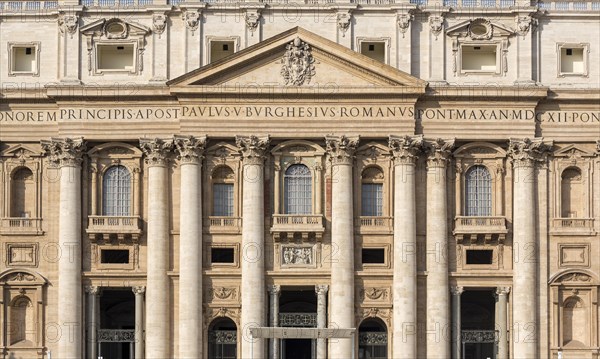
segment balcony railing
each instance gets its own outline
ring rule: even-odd
[[[81,5],[87,7],[120,8],[145,7],[143,6],[153,5],[153,0],[81,0]]]
[[[0,1],[0,9],[6,12],[17,11],[37,11],[47,9],[58,9],[58,1]]]
[[[499,340],[499,336],[498,331],[494,330],[461,330],[461,341],[464,343],[497,343]]]
[[[489,242],[493,236],[497,236],[499,242],[503,242],[507,233],[506,218],[502,216],[457,216],[455,220],[454,234],[458,242],[462,240],[464,236],[470,236],[472,242],[477,240],[478,235],[483,235],[486,242]]]
[[[355,226],[360,233],[393,233],[393,217],[371,216],[362,216],[355,219]]]
[[[279,313],[279,327],[316,327],[317,323],[317,313]]]
[[[89,216],[87,232],[91,240],[95,240],[100,235],[104,236],[104,239],[108,239],[112,235],[116,235],[120,241],[130,236],[135,241],[139,240],[141,233],[141,219],[137,216],[98,216]]]
[[[284,232],[286,236],[290,235],[292,236],[296,233],[300,233],[303,238],[307,238],[311,232],[315,234],[316,238],[320,239],[324,231],[323,222],[323,215],[307,215],[285,214],[273,214],[271,233],[273,233],[275,238],[279,239]]]
[[[43,234],[41,226],[42,218],[12,217],[8,217],[0,219],[0,234],[5,235],[38,235]]]
[[[114,342],[118,343],[127,342],[135,342],[135,330],[123,329],[98,329],[98,335],[97,342]]]
[[[210,216],[204,219],[204,224],[205,230],[211,233],[241,233],[241,218],[237,217],[215,216]]]
[[[594,218],[556,218],[552,220],[552,232],[559,234],[590,234],[590,235],[595,233],[594,226]]]
[[[537,4],[541,10],[554,11],[579,11],[600,10],[600,1],[545,1]]]

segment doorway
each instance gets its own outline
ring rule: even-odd
[[[461,296],[461,330],[462,352],[462,359],[495,359],[497,340],[497,334],[495,330],[495,303],[494,290],[466,290]]]

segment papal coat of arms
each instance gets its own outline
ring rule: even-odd
[[[286,51],[282,60],[282,64],[281,74],[283,77],[286,85],[302,86],[304,83],[309,84],[312,77],[315,74],[314,59],[311,54],[309,45],[304,42],[297,36],[291,43],[286,46]]]

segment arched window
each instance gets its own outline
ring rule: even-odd
[[[388,342],[388,337],[386,327],[384,323],[380,319],[374,318],[373,319],[369,318],[364,320],[359,327],[359,359],[386,359],[388,350],[387,346]]]
[[[35,321],[33,313],[33,307],[29,298],[25,296],[19,296],[13,300],[9,308],[10,327],[8,329],[10,340],[10,344],[13,345],[21,343],[26,344],[30,344],[35,343]]]
[[[237,328],[234,322],[228,318],[217,318],[210,324],[208,332],[208,359],[235,359],[237,356]]]
[[[32,217],[34,209],[35,197],[34,180],[32,171],[26,167],[21,167],[14,172],[11,179],[11,217]]]
[[[465,176],[466,178],[465,195],[466,203],[465,214],[468,216],[491,216],[492,208],[491,176],[488,170],[485,166],[477,165],[472,167],[467,171]]]
[[[131,215],[131,175],[129,171],[126,167],[118,165],[119,166],[112,166],[105,171],[103,179],[103,190],[102,194],[103,210],[103,215],[108,216],[127,216]]]
[[[361,195],[361,216],[383,216],[383,184],[384,176],[382,171],[376,167],[369,167],[362,172]]]
[[[312,178],[310,170],[307,166],[300,164],[296,164],[287,168],[284,179],[284,206],[286,214],[312,214]]]
[[[213,199],[212,216],[234,217],[234,173],[232,169],[226,166],[220,166],[213,171],[212,178]]]
[[[566,218],[580,218],[584,217],[583,209],[581,205],[584,201],[583,184],[581,172],[578,168],[570,167],[563,171],[561,178],[561,217]]]
[[[565,300],[563,304],[563,346],[576,346],[578,347],[587,346],[588,329],[586,309],[581,299],[577,297],[570,297]]]

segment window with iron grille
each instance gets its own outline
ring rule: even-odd
[[[120,166],[112,166],[106,170],[103,179],[103,191],[102,195],[103,209],[103,215],[108,216],[131,216],[131,174],[127,168],[119,165]]]
[[[217,216],[232,217],[233,215],[234,189],[234,185],[229,183],[213,183],[213,216]]]
[[[285,214],[312,214],[312,178],[310,170],[307,166],[300,164],[290,166],[286,171],[284,179],[284,198]]]
[[[465,174],[466,181],[465,192],[466,203],[465,214],[468,216],[491,216],[492,201],[491,186],[491,176],[487,168],[480,165],[471,167]]]

